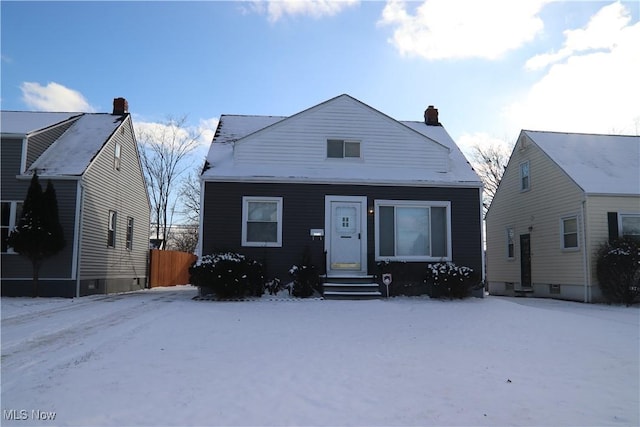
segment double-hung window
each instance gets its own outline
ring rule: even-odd
[[[245,196],[242,200],[243,205],[242,212],[242,246],[251,246],[282,247],[282,219],[283,201],[282,197],[263,197]]]
[[[115,247],[116,236],[116,232],[117,212],[109,210],[108,223],[107,246],[109,247]]]
[[[13,249],[8,246],[7,239],[10,233],[14,230],[18,223],[22,210],[22,202],[12,201],[1,201],[1,221],[0,225],[1,239],[1,253],[14,253]]]
[[[131,217],[127,217],[127,221],[126,240],[126,249],[130,251],[131,249],[132,251],[133,241],[133,229],[134,219]]]
[[[515,258],[515,236],[514,229],[512,228],[507,228],[506,230],[507,248],[507,259],[511,259]]]
[[[619,221],[618,227],[621,237],[630,237],[640,241],[640,214],[627,214],[621,213],[618,215]]]
[[[562,249],[574,250],[579,248],[578,229],[578,220],[577,216],[569,216],[561,219]]]
[[[525,161],[525,162],[520,163],[520,186],[521,191],[525,191],[530,189],[530,166],[529,161]]]
[[[451,252],[450,202],[412,201],[379,200],[375,202],[376,259],[381,260],[413,261],[451,260]]]

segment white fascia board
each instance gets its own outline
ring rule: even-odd
[[[294,184],[325,184],[348,185],[387,186],[431,187],[470,188],[483,188],[483,183],[476,181],[455,181],[451,182],[429,181],[387,181],[365,180],[326,179],[300,178],[261,177],[244,177],[230,176],[228,177],[221,176],[217,177],[204,177],[200,179],[205,182],[219,182],[217,183],[229,182],[274,183],[285,184],[289,183]]]

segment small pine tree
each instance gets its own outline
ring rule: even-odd
[[[43,262],[47,258],[61,251],[65,247],[64,232],[59,221],[56,194],[51,181],[47,186],[47,190],[43,193],[37,174],[34,172],[23,206],[22,213],[16,228],[9,236],[7,241],[14,251],[26,257],[31,261],[33,270],[33,297],[38,296],[38,286],[39,272]]]

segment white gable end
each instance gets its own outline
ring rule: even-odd
[[[236,125],[242,117],[234,117],[229,121],[226,115],[221,121],[222,126],[214,139],[208,158],[210,168],[202,174],[205,179],[263,178],[284,179],[295,179],[303,181],[352,182],[397,182],[421,184],[452,182],[480,182],[464,159],[464,165],[453,168],[464,173],[452,176],[452,159],[458,162],[457,147],[452,148],[447,134],[447,141],[439,141],[419,129],[420,124],[409,125],[395,120],[347,95],[342,95],[287,118],[274,118],[264,127],[237,139],[226,138],[233,132],[223,127]],[[341,140],[360,143],[360,157],[327,158],[327,140]],[[256,121],[256,117],[246,117],[246,121]]]
[[[346,96],[342,96],[337,98],[275,124],[261,131],[248,136],[236,143],[234,157],[238,164],[250,164],[297,165],[314,168],[327,169],[335,168],[337,162],[343,163],[359,162],[373,169],[388,167],[414,168],[426,171],[444,172],[448,171],[448,159],[449,149],[424,137],[387,117]],[[346,140],[360,142],[361,152],[361,159],[327,159],[327,139]]]

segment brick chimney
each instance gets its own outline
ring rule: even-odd
[[[425,110],[424,114],[424,118],[426,125],[435,126],[441,126],[440,122],[438,120],[438,109],[434,108],[434,106],[433,105],[429,105],[427,109]]]
[[[123,115],[128,113],[128,103],[126,99],[121,97],[119,98],[114,98],[113,103],[113,115]]]

